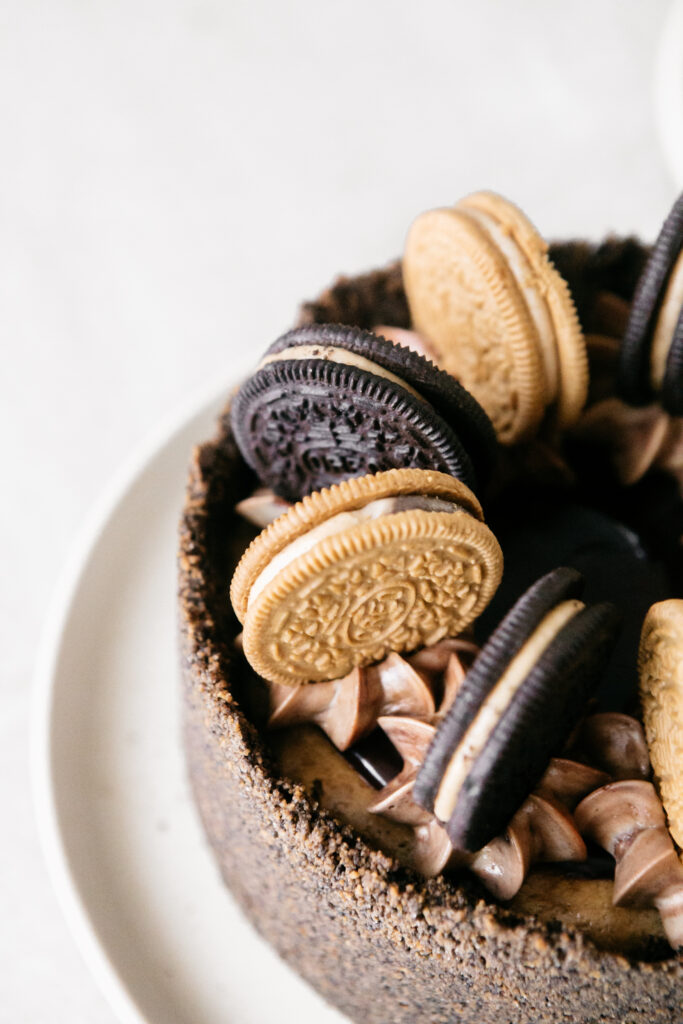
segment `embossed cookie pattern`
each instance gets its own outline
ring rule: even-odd
[[[252,449],[252,456],[259,472],[277,481],[287,480],[287,490],[292,493],[303,493],[352,477],[402,466],[453,472],[452,462],[439,452],[431,432],[404,415],[378,417],[377,403],[373,396],[340,392],[325,393],[311,385],[308,393],[283,393],[281,387],[274,386],[254,410],[249,426],[251,434],[256,440]]]
[[[433,540],[416,538],[408,544],[395,544],[378,552],[368,551],[341,564],[332,564],[291,592],[275,606],[255,637],[245,641],[245,649],[253,647],[264,675],[286,672],[294,682],[299,678],[320,679],[342,676],[354,666],[381,660],[389,651],[412,650],[463,630],[485,597],[481,590],[488,571],[477,551],[460,542],[445,542],[437,547]]]
[[[505,263],[475,223],[463,213],[453,210],[437,210],[420,216],[409,232],[404,259],[404,277],[415,327],[433,346],[440,366],[455,376],[479,401],[493,422],[499,441],[509,443],[533,432],[544,414],[545,382],[540,354],[533,341],[534,334],[528,311]]]
[[[683,850],[683,601],[673,599],[653,606],[647,615],[642,633],[638,661],[644,722],[652,763],[663,804],[666,809],[671,835]]]

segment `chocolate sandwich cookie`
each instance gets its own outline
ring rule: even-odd
[[[626,329],[621,346],[617,377],[618,394],[631,405],[645,405],[658,399],[671,415],[683,415],[683,194],[676,201],[664,223],[637,284]]]
[[[561,567],[541,578],[519,599],[488,640],[467,675],[426,756],[415,785],[414,798],[444,823],[454,847],[473,853],[503,831],[522,802],[540,780],[551,756],[561,751],[605,665],[614,642],[619,614],[608,602],[587,607],[577,599],[582,587],[582,575],[571,569]]]
[[[350,480],[306,497],[268,527],[252,543],[236,568],[231,587],[232,604],[243,627],[243,650],[254,670],[271,682],[291,685],[340,678],[357,666],[379,661],[391,651],[409,651],[461,633],[487,605],[500,581],[503,560],[497,540],[484,522],[478,500],[465,484],[446,474],[416,469],[398,469]]]
[[[358,328],[335,325],[309,325],[293,329],[275,342],[267,351],[253,376],[241,387],[234,400],[231,417],[235,437],[243,455],[265,485],[292,502],[306,494],[345,479],[401,467],[412,467],[449,473],[473,488],[486,480],[495,454],[496,440],[490,420],[474,398],[450,376],[413,351]]]
[[[512,512],[513,499],[505,501],[488,520],[502,547],[505,567],[504,577],[493,599],[474,626],[477,639],[484,640],[521,594],[536,580],[560,564],[580,571],[585,580],[584,599],[587,603],[609,601],[617,607],[622,617],[622,630],[595,695],[601,707],[630,711],[637,702],[637,649],[643,619],[650,605],[671,594],[671,582],[667,566],[649,556],[640,537],[616,519],[592,508],[558,497],[549,497],[530,505],[515,492],[516,506]]]
[[[585,343],[568,286],[547,257],[547,245],[526,217],[515,205],[492,193],[480,192],[462,199],[454,208],[438,209],[422,214],[413,224],[407,237],[403,265],[405,286],[415,330],[432,346],[440,365],[457,377],[478,399],[491,417],[499,440],[508,444],[532,436],[550,406],[554,407],[557,424],[561,429],[576,421],[586,400],[588,383],[588,363]]]

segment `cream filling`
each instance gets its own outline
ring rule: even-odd
[[[482,752],[503,714],[542,654],[567,623],[572,618],[585,606],[579,600],[568,600],[559,604],[548,613],[512,660],[482,704],[451,758],[440,785],[434,805],[434,813],[440,821],[447,822],[454,811],[459,794],[474,762]]]
[[[548,398],[547,405],[556,398],[559,388],[559,362],[552,319],[546,302],[537,285],[535,272],[528,258],[512,234],[508,233],[490,214],[467,206],[466,212],[478,222],[504,257],[523,296],[539,339],[545,375]]]
[[[426,511],[451,513],[468,510],[456,503],[441,498],[418,495],[406,495],[373,500],[360,509],[339,513],[312,528],[289,544],[276,554],[256,578],[250,590],[247,603],[248,608],[269,583],[284,569],[296,559],[305,554],[322,541],[330,537],[343,532],[361,523],[394,513],[414,509]]]
[[[661,387],[665,374],[668,355],[679,316],[683,307],[683,250],[677,260],[670,274],[653,335],[650,354],[650,377],[653,388],[658,391]]]
[[[399,386],[421,401],[427,402],[420,394],[402,379],[374,362],[343,348],[333,346],[315,345],[301,345],[290,347],[266,357],[262,360],[257,369],[261,369],[270,363],[287,360],[295,360],[318,359],[349,365],[383,378]]]

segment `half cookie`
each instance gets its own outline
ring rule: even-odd
[[[638,661],[641,699],[645,729],[656,781],[667,816],[670,831],[679,848],[683,849],[683,599],[670,599],[652,605],[644,621],[641,637]]]
[[[495,455],[496,439],[492,424],[476,400],[447,374],[416,353],[363,330],[335,325],[310,325],[288,332],[269,348],[253,376],[240,388],[233,403],[231,417],[234,434],[243,456],[265,485],[292,502],[308,493],[352,477],[402,467],[412,467],[449,473],[472,487],[486,480]]]
[[[565,427],[577,420],[587,397],[588,364],[585,344],[568,286],[547,257],[547,245],[530,222],[516,206],[494,193],[480,192],[462,199],[455,207],[433,210],[418,216],[408,233],[403,262],[404,281],[414,327],[432,346],[440,365],[460,380],[488,412],[500,441],[509,444],[533,435],[549,406],[555,407],[558,426]]]
[[[616,637],[618,613],[610,603],[586,607],[578,598],[584,580],[576,571],[562,567],[541,578],[516,602],[486,643],[463,682],[450,711],[436,733],[414,786],[414,798],[444,823],[454,847],[474,853],[505,829],[515,812],[541,778],[551,757],[561,752],[605,666]]]
[[[354,667],[380,660],[390,652],[409,651],[461,633],[484,609],[498,586],[502,571],[502,556],[498,542],[484,522],[478,500],[465,484],[446,474],[413,469],[398,469],[345,482],[304,498],[257,537],[245,553],[234,574],[230,593],[234,609],[244,628],[244,652],[255,671],[270,681],[292,685],[342,677]]]
[[[683,194],[677,200],[664,223],[637,285],[620,352],[617,383],[620,396],[630,405],[644,405],[658,399],[671,415],[683,416]]]

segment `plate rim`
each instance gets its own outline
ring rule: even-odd
[[[236,382],[230,377],[217,386],[214,378],[210,385],[204,384],[196,388],[179,409],[162,415],[122,461],[100,491],[78,527],[54,586],[39,636],[31,682],[29,709],[29,777],[34,817],[43,858],[59,907],[86,967],[106,1001],[122,1024],[150,1024],[149,1018],[139,1007],[99,938],[71,865],[59,821],[52,768],[54,752],[53,721],[55,709],[54,694],[57,669],[62,651],[64,634],[94,549],[112,517],[138,479],[193,421],[215,409],[217,415]]]

